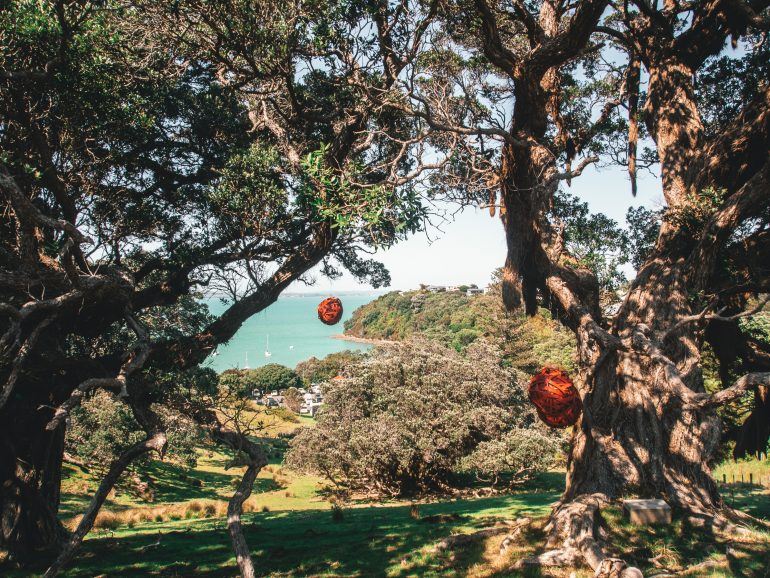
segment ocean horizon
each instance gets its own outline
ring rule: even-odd
[[[276,363],[293,368],[300,362],[313,357],[321,358],[331,353],[347,350],[365,351],[371,348],[370,344],[336,338],[344,332],[344,321],[350,318],[355,310],[387,292],[380,290],[366,291],[353,291],[293,293],[285,293],[272,305],[249,319],[228,343],[219,347],[216,355],[211,354],[203,364],[219,372],[229,369],[255,368],[271,363]],[[332,295],[339,297],[343,304],[343,315],[340,322],[332,326],[325,325],[317,318],[317,306],[320,301]],[[227,307],[217,296],[203,299],[213,315],[220,315]],[[264,355],[267,350],[271,356]]]

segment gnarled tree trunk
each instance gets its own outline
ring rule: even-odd
[[[564,499],[568,500],[577,495],[599,493],[615,498],[629,492],[645,497],[664,497],[672,504],[693,513],[713,516],[722,504],[708,467],[719,442],[721,426],[713,408],[703,408],[692,404],[693,396],[704,393],[698,345],[688,331],[671,331],[678,321],[690,313],[683,275],[676,264],[659,257],[642,269],[611,330],[627,345],[612,351],[595,351],[585,361],[588,369],[584,374],[584,415],[576,433],[571,454],[567,488]]]
[[[51,432],[44,429],[49,412],[42,412],[36,409],[28,412],[3,412],[0,422],[0,548],[8,551],[11,559],[22,561],[31,557],[37,550],[57,548],[64,533],[57,517],[60,497],[60,480],[64,446],[64,426]],[[18,384],[22,388],[27,384]]]

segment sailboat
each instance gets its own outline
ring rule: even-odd
[[[264,353],[264,355],[267,359],[268,358],[272,356],[272,354],[269,350],[269,334],[266,339],[266,345]]]
[[[243,369],[247,369],[246,370],[250,369],[248,359],[248,354],[246,351],[245,358],[246,356],[245,364]]]

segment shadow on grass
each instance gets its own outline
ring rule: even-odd
[[[345,510],[342,521],[333,521],[331,512],[317,510],[250,514],[245,517],[246,535],[260,576],[277,575],[294,578],[316,575],[353,576],[463,576],[463,568],[478,562],[482,548],[470,548],[449,563],[429,551],[434,544],[453,532],[468,531],[522,514],[545,515],[558,495],[554,491],[420,505],[421,517],[447,515],[440,524],[411,518],[409,506],[352,508]],[[94,537],[85,543],[82,554],[65,575],[76,577],[103,575],[113,576],[232,576],[236,573],[224,520],[196,520],[153,524],[119,532],[109,537]]]
[[[375,506],[345,509],[342,521],[335,522],[329,510],[288,511],[250,514],[244,517],[246,536],[253,554],[258,575],[297,578],[308,576],[341,576],[406,578],[411,576],[457,578],[468,575],[473,565],[486,562],[490,544],[479,543],[450,554],[435,554],[431,547],[451,533],[474,531],[500,520],[526,515],[545,517],[563,488],[563,474],[547,473],[535,479],[525,492],[487,498],[419,504],[419,520],[413,517],[408,506]],[[149,524],[87,539],[79,559],[64,575],[73,577],[110,576],[161,576],[208,577],[233,576],[237,573],[223,519],[204,519]],[[617,553],[646,572],[661,571],[660,565],[679,572],[700,564],[689,576],[770,576],[767,540],[740,541],[731,536],[717,536],[678,519],[669,527],[635,527],[623,520],[620,510],[612,507],[604,513]],[[540,549],[546,536],[538,525],[526,531],[520,549],[514,553],[514,560]],[[541,576],[539,570],[513,571],[510,566],[486,571],[487,577]],[[750,493],[742,499],[736,495],[735,506],[748,510],[769,497]]]
[[[758,485],[753,485],[748,484],[728,484],[724,485],[720,484],[720,492],[725,503],[732,507],[736,507],[749,514],[755,517],[770,520],[770,492],[765,487]]]
[[[196,499],[222,499],[222,494],[228,495],[232,493],[236,485],[240,482],[241,476],[202,470],[197,470],[190,472],[183,467],[165,462],[152,461],[144,470],[154,480],[155,490],[155,502],[162,503],[186,501]],[[259,478],[255,480],[253,491],[255,494],[277,490],[282,487],[272,479],[264,478]]]
[[[236,470],[231,474],[197,469],[192,471],[182,466],[171,463],[154,460],[141,467],[141,472],[152,480],[155,493],[153,502],[137,499],[135,503],[125,503],[112,499],[108,499],[107,506],[110,511],[118,512],[139,506],[152,506],[201,499],[220,500],[230,496],[241,479],[240,473]],[[80,488],[70,486],[69,490],[63,493],[59,511],[60,517],[65,518],[81,514],[89,502],[96,487],[96,481],[84,479]],[[253,494],[276,491],[282,488],[273,478],[256,478],[253,488]],[[121,494],[131,493],[130,489],[122,485],[117,489]],[[224,467],[229,458],[223,457],[221,466]]]
[[[610,508],[602,513],[613,537],[613,545],[626,561],[638,567],[647,575],[652,572],[684,573],[691,576],[729,576],[764,577],[770,575],[770,558],[768,554],[768,539],[759,534],[752,538],[727,534],[715,534],[710,527],[696,527],[689,523],[686,518],[675,516],[672,524],[665,526],[633,526],[623,518],[620,509]]]

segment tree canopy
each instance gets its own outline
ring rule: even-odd
[[[255,369],[225,372],[237,380],[237,388],[242,395],[250,397],[255,394],[262,394],[274,390],[284,390],[292,387],[296,388],[301,386],[302,382],[298,374],[293,370],[285,366],[274,363],[270,363]]]
[[[397,77],[418,53],[430,11],[388,16],[392,25],[388,38],[356,32],[378,24],[378,14],[355,4],[321,1],[280,7],[271,2],[19,2],[6,3],[0,13],[0,185],[3,201],[0,292],[1,310],[0,410],[2,438],[15,440],[15,451],[0,457],[1,507],[4,512],[0,544],[19,559],[39,547],[58,546],[61,535],[56,515],[64,426],[68,413],[97,388],[115,391],[127,404],[148,436],[114,461],[114,478],[137,453],[165,449],[164,424],[151,405],[160,398],[186,406],[184,389],[171,390],[218,346],[231,338],[246,319],[274,302],[282,290],[317,266],[332,278],[343,268],[376,286],[389,282],[387,272],[363,252],[391,244],[421,226],[425,213],[412,181],[420,177],[419,150],[401,142],[411,129],[410,117],[389,106],[386,98]],[[194,416],[218,441],[251,448],[254,472],[264,460],[258,448],[220,425],[212,412],[200,411]],[[188,301],[200,291],[214,291],[228,298],[228,309],[214,319]],[[79,528],[70,544],[74,548],[83,535]],[[82,530],[87,532],[90,516],[83,517]],[[95,511],[104,497],[94,496]]]

